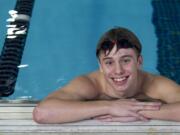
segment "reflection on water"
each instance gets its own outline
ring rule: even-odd
[[[5,98],[0,98],[0,104],[24,104],[22,103],[27,104],[36,104],[40,101],[38,100],[33,99],[31,96],[23,96],[15,99],[10,99],[12,100]]]

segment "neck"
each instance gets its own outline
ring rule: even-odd
[[[138,95],[143,92],[143,86],[144,84],[143,83],[145,79],[145,75],[144,72],[139,70],[138,72],[138,76],[136,86],[134,86],[133,90],[131,90],[135,92],[130,96],[133,97],[135,96]]]

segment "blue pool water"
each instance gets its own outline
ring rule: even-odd
[[[16,85],[14,94],[8,98],[29,97],[35,99],[41,99],[43,98],[53,91],[61,87],[67,83],[73,78],[81,74],[87,73],[97,69],[98,66],[95,54],[96,43],[103,32],[115,26],[121,26],[126,27],[135,32],[142,42],[144,62],[143,69],[153,73],[158,73],[156,68],[157,62],[156,48],[157,40],[154,30],[154,27],[151,21],[152,17],[152,11],[151,0],[80,0],[76,1],[72,0],[55,0],[51,1],[47,0],[36,0],[34,6],[33,13],[30,24],[30,27],[21,64],[27,65],[25,67],[20,69]],[[16,0],[1,0],[0,3],[1,6],[0,11],[0,49],[2,48],[5,36],[7,30],[6,25],[7,24],[6,19],[9,18],[8,11],[14,9]]]

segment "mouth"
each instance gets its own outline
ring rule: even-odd
[[[129,77],[130,76],[125,76],[123,77],[113,77],[112,79],[114,84],[118,86],[121,86],[126,84]]]

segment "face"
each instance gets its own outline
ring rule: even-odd
[[[137,88],[138,82],[138,72],[141,66],[142,61],[142,57],[141,56],[137,57],[137,55],[135,51],[131,48],[123,49],[125,48],[120,49],[117,51],[116,45],[115,45],[111,52],[107,55],[107,56],[103,53],[100,54],[100,69],[101,71],[104,75],[108,89],[110,89],[114,94],[115,95],[123,97],[127,97],[132,96],[135,94],[133,90],[136,88]]]

